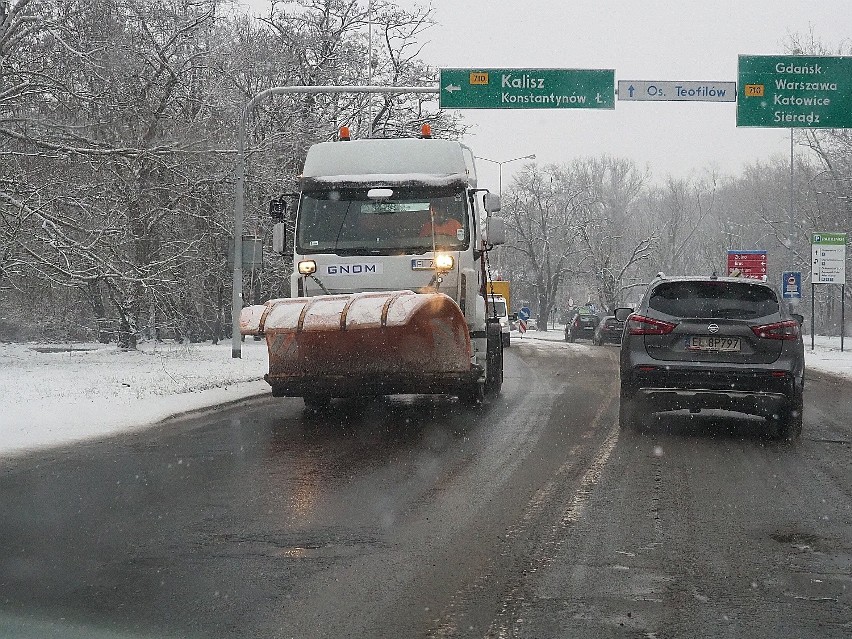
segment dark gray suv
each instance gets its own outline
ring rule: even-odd
[[[625,322],[620,361],[621,392],[619,421],[622,428],[635,427],[648,413],[685,409],[695,412],[705,409],[721,409],[765,417],[770,433],[777,439],[793,439],[801,433],[804,377],[804,351],[801,333],[802,315],[786,315],[775,289],[755,279],[706,277],[659,277],[653,281],[636,309],[617,308],[616,317]]]

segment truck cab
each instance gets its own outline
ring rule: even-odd
[[[485,286],[488,276],[484,253],[506,240],[502,219],[488,216],[499,209],[499,198],[478,187],[473,152],[458,141],[423,138],[348,140],[315,144],[308,150],[301,179],[293,243],[294,269],[291,279],[291,296],[298,299],[357,295],[360,307],[367,304],[365,294],[376,300],[402,299],[394,293],[404,291],[450,297],[462,317],[468,342],[470,380],[458,383],[458,397],[481,397],[484,390],[498,388],[502,380],[502,342],[499,325],[488,321]],[[413,392],[405,389],[418,386],[389,381],[381,386],[391,392]],[[285,252],[285,232],[276,227],[273,244],[276,251]],[[349,305],[346,301],[339,320],[343,332]],[[279,381],[278,390],[287,395],[292,384]],[[430,383],[422,388],[440,388],[446,393],[446,385]],[[345,335],[335,337],[340,347],[348,345]],[[301,312],[302,319],[311,315],[306,306]],[[301,327],[293,329],[297,345]],[[399,370],[387,378],[402,379]],[[430,323],[438,328],[443,320],[436,319]],[[299,385],[295,392],[303,393],[305,385]],[[427,355],[440,360],[440,352]]]

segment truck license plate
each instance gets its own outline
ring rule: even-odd
[[[716,336],[692,336],[687,338],[686,345],[687,350],[705,351],[740,352],[740,338],[736,337]]]
[[[412,270],[434,270],[433,261],[431,258],[412,258],[411,262],[411,266]]]

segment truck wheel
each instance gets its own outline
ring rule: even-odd
[[[486,376],[484,392],[488,395],[497,395],[500,391],[503,379],[503,354],[502,333],[500,332],[499,325],[491,324],[488,327],[487,339]]]
[[[304,395],[303,399],[306,409],[316,411],[321,410],[329,406],[331,398],[329,395],[321,393],[312,393]]]
[[[498,347],[496,352],[490,354],[488,358],[485,387],[484,390],[487,395],[494,396],[500,393],[503,380],[503,360],[502,345],[498,343]]]
[[[467,386],[458,393],[459,402],[464,406],[473,407],[477,406],[483,403],[485,394],[484,385],[478,382],[473,382]]]

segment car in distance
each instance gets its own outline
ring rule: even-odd
[[[619,308],[615,316],[625,322],[620,358],[620,427],[628,428],[641,424],[646,414],[654,412],[687,409],[694,413],[706,409],[721,409],[765,417],[769,433],[777,439],[792,439],[801,434],[804,378],[804,350],[801,333],[802,315],[787,315],[773,287],[756,279],[709,277],[659,277],[651,283],[637,309]]]
[[[592,340],[594,345],[600,346],[607,343],[617,344],[621,343],[624,326],[624,321],[620,321],[614,316],[605,316],[600,321],[595,329]]]
[[[573,313],[565,327],[565,341],[570,342],[574,342],[578,339],[585,339],[592,340],[596,329],[600,319],[589,307],[580,307]]]

